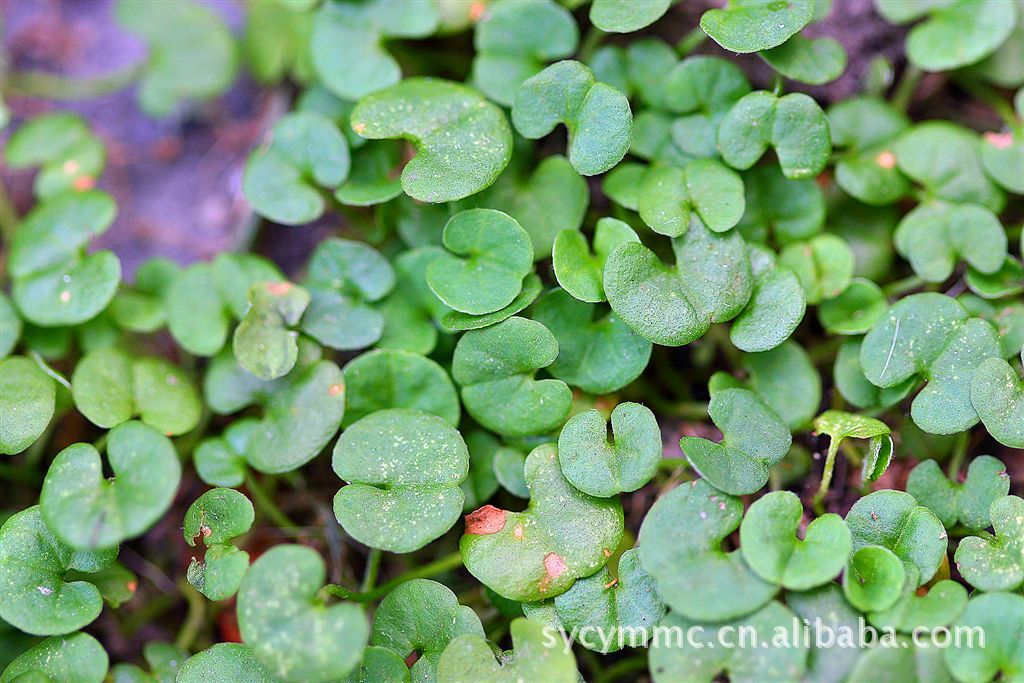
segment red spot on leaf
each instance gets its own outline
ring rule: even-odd
[[[274,296],[281,296],[286,294],[292,289],[292,284],[288,282],[267,282],[266,288],[269,293]]]
[[[340,384],[332,384],[329,388],[329,394],[333,397],[338,396],[342,391],[344,387]]]
[[[550,553],[544,557],[544,565],[546,574],[552,578],[557,578],[566,572],[568,568],[564,558],[555,553]]]
[[[506,521],[506,512],[491,505],[486,505],[465,516],[465,533],[475,535],[486,535],[496,533],[500,531],[504,528]]]
[[[1013,142],[1013,138],[1012,134],[1007,132],[1002,133],[990,132],[984,133],[984,139],[990,144],[999,149],[1005,149],[1010,147]]]

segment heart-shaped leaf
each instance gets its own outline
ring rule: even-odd
[[[970,463],[965,480],[961,483],[947,479],[935,460],[926,460],[917,465],[910,473],[907,480],[906,489],[918,502],[931,510],[946,528],[952,528],[958,523],[971,530],[987,529],[992,523],[989,510],[994,501],[1009,494],[1010,480],[1006,467],[999,459],[986,455],[975,457]]]
[[[634,491],[645,485],[656,473],[662,454],[661,431],[653,413],[646,407],[637,403],[625,402],[617,405],[610,414],[610,430],[603,415],[595,409],[577,413],[564,426],[558,438],[560,464],[565,477],[573,486],[587,494],[599,497],[610,497],[622,492]]]
[[[667,166],[658,166],[648,172],[639,190],[638,205],[640,216],[653,231],[676,238],[689,228],[691,214],[696,213],[707,227],[716,232],[723,232],[735,226],[744,213],[743,183],[738,174],[719,162],[711,159],[701,159],[689,163],[683,169]]]
[[[30,358],[12,357],[0,361],[0,385],[4,388],[0,395],[0,454],[15,454],[24,451],[40,437],[53,417],[55,406],[56,392],[54,382]]]
[[[567,60],[552,65],[525,81],[516,93],[512,111],[512,119],[517,131],[527,139],[538,139],[551,133],[560,122],[569,130],[568,155],[571,164],[581,175],[592,176],[609,170],[622,159],[629,147],[632,127],[632,116],[628,101],[622,93],[609,85],[597,82],[589,68],[579,62]]]
[[[878,545],[864,545],[853,552],[848,561],[843,577],[843,590],[847,599],[853,606],[862,611],[879,611],[888,609],[895,605],[900,596],[906,577],[907,570],[898,556],[891,549]]]
[[[468,413],[484,427],[505,436],[526,436],[545,433],[554,429],[563,422],[571,407],[571,392],[563,381],[550,379],[534,380],[536,370],[550,365],[558,355],[558,343],[550,331],[539,322],[519,317],[513,317],[491,327],[466,333],[457,343],[452,362],[452,376],[462,388],[462,399]]]
[[[500,0],[487,9],[473,31],[475,53],[472,64],[471,79],[490,99],[504,106],[511,106],[517,89],[523,82],[543,69],[548,62],[569,57],[576,51],[580,34],[575,21],[567,9],[551,0]]]
[[[533,252],[529,234],[512,218],[503,212],[487,209],[472,209],[455,215],[444,227],[443,242],[447,251],[431,262],[426,271],[427,282],[431,289],[443,302],[454,310],[473,315],[481,315],[495,312],[509,305],[521,291],[523,278],[533,270]]]
[[[1024,584],[1024,501],[1019,497],[1010,495],[999,498],[992,503],[989,513],[996,536],[992,538],[969,537],[962,540],[956,551],[954,559],[963,578],[974,587],[983,591],[1012,591]]]
[[[415,579],[401,584],[383,599],[374,616],[371,641],[376,646],[384,647],[404,658],[416,652],[419,656],[411,667],[411,674],[416,680],[431,683],[438,680],[437,669],[442,654],[453,639],[468,634],[479,637],[484,637],[484,630],[475,612],[469,607],[460,605],[454,593],[442,584],[424,579]]]
[[[754,282],[750,298],[744,308],[735,319],[730,331],[730,340],[737,348],[751,353],[768,351],[777,348],[786,341],[803,319],[807,303],[801,283],[796,274],[787,267],[777,267],[774,254],[765,248],[748,244],[748,255]]]
[[[967,275],[965,279],[969,289],[977,295],[986,299],[996,299],[1013,296],[1024,292],[1024,265],[1018,260],[1011,256],[1007,256],[1000,268],[993,273],[983,273],[971,267],[968,268]]]
[[[124,28],[142,38],[148,45],[149,55],[136,96],[142,108],[153,116],[167,116],[185,100],[212,98],[231,86],[236,71],[237,57],[235,42],[228,28],[213,9],[198,3],[138,3],[122,0],[116,6],[116,19]]]
[[[347,397],[344,423],[346,427],[371,413],[388,408],[412,408],[439,416],[454,426],[459,424],[460,408],[458,396],[450,378],[443,368],[434,361],[419,354],[394,350],[377,350],[360,355],[344,367]]]
[[[808,304],[816,305],[826,299],[834,298],[843,292],[851,282],[854,271],[854,254],[849,245],[840,237],[830,234],[820,234],[805,242],[795,242],[787,245],[779,255],[779,262],[794,272],[802,284]]]
[[[396,683],[406,683],[410,680],[410,670],[402,657],[392,651],[382,647],[368,646],[364,650],[363,657],[359,665],[348,676],[345,683],[374,683],[378,681],[392,681]]]
[[[913,638],[883,632],[886,646],[876,646],[863,652],[847,679],[848,683],[871,683],[888,678],[901,681],[928,681],[932,683],[955,683],[943,661],[943,650],[931,645],[927,638],[918,637],[916,645]]]
[[[341,350],[352,350],[371,345],[379,339],[383,330],[384,321],[380,313],[368,305],[385,297],[395,287],[395,273],[390,263],[374,248],[362,242],[332,238],[320,243],[310,260],[305,288],[311,293],[311,301],[302,318],[301,324],[302,330],[324,345]]]
[[[150,427],[130,420],[109,431],[107,442],[107,460],[114,477],[106,478],[101,456],[93,446],[80,442],[61,451],[50,465],[40,495],[40,508],[47,525],[66,543],[76,548],[91,550],[114,547],[122,541],[141,535],[163,516],[173,501],[181,476],[181,469],[176,451],[169,439]]]
[[[349,147],[344,137],[332,121],[320,114],[306,111],[289,114],[275,124],[270,146],[255,152],[248,161],[243,178],[243,192],[258,213],[275,222],[291,225],[308,223],[320,217],[326,205],[321,188],[333,190],[347,179],[350,167]]]
[[[821,188],[811,179],[789,180],[776,165],[762,165],[753,168],[743,174],[746,210],[738,225],[739,229],[746,239],[766,243],[773,237],[776,243],[784,245],[792,241],[809,239],[822,230],[826,213],[825,199]]]
[[[722,548],[722,541],[740,526],[743,508],[741,501],[714,488],[701,478],[677,487],[657,500],[644,519],[639,535],[640,553],[644,568],[656,579],[659,593],[672,609],[683,617],[696,620],[722,621],[751,613],[769,601],[776,591],[776,586],[763,580],[747,566],[740,551],[725,552]]]
[[[965,260],[974,270],[990,274],[999,270],[1008,256],[1006,234],[998,218],[987,208],[971,204],[954,205],[944,202],[929,202],[917,206],[901,220],[894,237],[894,243],[898,252],[908,260],[917,274],[928,282],[942,282],[952,274],[959,260]]]
[[[247,418],[230,423],[221,437],[208,438],[199,443],[193,454],[193,460],[198,475],[206,483],[212,486],[229,487],[239,487],[245,480],[247,465],[245,454],[248,444],[254,433],[259,427],[259,420]]]
[[[445,532],[456,522],[462,510],[464,498],[460,485],[468,476],[469,456],[465,443],[456,429],[439,417],[417,410],[398,408],[374,412],[354,423],[343,432],[334,449],[332,465],[336,474],[349,484],[340,490],[334,500],[335,515],[348,533],[364,544],[393,552],[409,552],[419,549]]]
[[[369,624],[361,608],[351,603],[325,604],[316,597],[324,582],[326,572],[323,560],[313,549],[297,545],[279,545],[260,556],[253,564],[242,583],[237,600],[238,623],[242,637],[257,659],[276,676],[286,679],[323,683],[343,677],[357,666],[369,636]]]
[[[430,78],[412,78],[367,96],[359,101],[352,113],[352,128],[360,135],[369,139],[396,138],[410,139],[419,153],[406,164],[402,173],[402,187],[411,198],[436,203],[458,200],[476,193],[492,184],[509,162],[512,146],[512,135],[502,110],[487,102],[476,90],[452,82]]]
[[[488,505],[466,516],[466,532],[459,543],[466,568],[485,585],[504,597],[520,601],[534,601],[557,596],[570,588],[577,579],[592,575],[607,563],[623,532],[623,513],[618,498],[604,499],[594,498],[575,489],[564,477],[559,466],[557,448],[551,443],[535,448],[526,459],[525,476],[530,494],[530,503],[524,512],[510,512]]]
[[[99,191],[61,193],[39,204],[26,216],[11,240],[7,263],[12,281],[12,298],[26,321],[42,326],[77,325],[93,318],[109,304],[117,289],[121,273],[120,262],[113,252],[104,250],[86,254],[86,249],[92,239],[104,233],[114,221],[116,206],[111,196]]]
[[[106,679],[109,663],[108,656],[100,643],[91,635],[79,632],[73,634],[48,638],[21,654],[9,664],[0,677],[0,683],[6,683],[42,681],[75,681],[75,683],[101,683]]]
[[[10,137],[5,145],[4,158],[10,168],[19,169],[40,166],[34,182],[35,195],[41,199],[71,190],[80,191],[91,189],[102,172],[106,161],[106,150],[101,140],[93,134],[86,122],[78,115],[68,112],[55,112],[33,118],[17,129]]]
[[[824,328],[832,334],[845,335],[863,334],[870,330],[888,308],[887,300],[881,288],[870,280],[863,278],[853,278],[845,289],[836,297],[822,301],[818,308],[818,318]]]
[[[781,461],[790,448],[792,438],[786,425],[754,392],[744,389],[732,388],[718,391],[712,395],[708,410],[710,417],[723,434],[722,442],[716,443],[699,437],[685,436],[680,439],[680,446],[690,463],[704,478],[718,489],[734,495],[754,493],[762,488],[768,481],[769,467]]]
[[[882,629],[889,628],[906,633],[918,632],[937,629],[950,624],[961,616],[968,603],[967,590],[959,583],[949,580],[940,580],[930,587],[927,593],[918,594],[919,583],[917,569],[908,566],[902,594],[895,604],[886,610],[870,614],[869,619],[874,626]]]
[[[736,102],[751,91],[750,84],[742,70],[732,62],[718,57],[697,55],[688,57],[672,67],[663,86],[665,90],[664,109],[683,115],[674,120],[671,128],[672,140],[678,148],[687,154],[703,157],[712,157],[718,154],[715,142],[720,121]]]
[[[963,642],[943,651],[945,661],[958,681],[969,683],[980,683],[999,679],[1001,672],[1005,680],[1012,682],[1024,666],[1024,646],[1019,635],[1024,627],[1024,596],[1007,593],[987,593],[973,596],[963,615],[953,628],[971,629],[975,633],[985,633],[985,647],[979,647],[976,639],[973,643]]]
[[[928,383],[915,397],[911,411],[915,423],[928,433],[943,434],[958,433],[978,423],[979,417],[971,402],[971,383],[976,370],[986,358],[998,358],[1002,353],[995,329],[988,323],[970,316],[953,298],[936,293],[922,293],[908,296],[895,303],[864,338],[860,354],[860,361],[865,375],[871,383],[883,388],[894,387],[913,378],[925,379]]]
[[[401,79],[401,69],[398,61],[386,51],[384,44],[387,39],[423,38],[435,33],[441,18],[437,3],[430,1],[408,5],[397,0],[372,0],[368,2],[325,2],[315,15],[312,34],[309,46],[314,70],[326,88],[345,100],[357,100],[368,94],[398,83]]]
[[[717,135],[718,149],[726,163],[737,169],[748,169],[761,157],[770,145],[775,150],[784,176],[791,179],[812,178],[824,169],[831,152],[831,141],[827,117],[812,98],[802,93],[792,93],[779,97],[767,91],[755,91],[738,100],[721,121]]]
[[[800,82],[815,85],[821,85],[836,80],[846,68],[847,58],[845,50],[840,42],[831,38],[808,39],[800,35],[794,35],[783,44],[759,53],[759,56],[781,75]]]
[[[826,683],[846,680],[846,676],[858,660],[861,652],[834,636],[840,632],[855,633],[860,626],[861,615],[846,601],[839,586],[834,583],[829,583],[810,591],[786,594],[786,605],[810,627],[812,640],[807,663],[807,672],[802,681],[809,683]]]
[[[454,311],[445,314],[441,319],[441,325],[444,330],[451,332],[478,330],[495,325],[510,318],[523,310],[533,303],[541,292],[543,285],[537,273],[530,272],[522,281],[522,289],[510,304],[495,312],[481,315],[472,315]]]
[[[745,633],[755,644],[769,643],[777,633],[791,629],[795,619],[793,613],[779,602],[773,601],[748,616],[723,623],[704,623],[698,620],[691,620],[680,614],[671,613],[661,621],[660,627],[689,636],[681,638],[669,637],[655,641],[650,651],[650,666],[654,682],[684,681],[688,683],[707,683],[718,679],[724,673],[732,683],[772,682],[777,683],[803,680],[809,650],[805,647],[722,647],[722,643],[733,642],[734,634]]]
[[[740,528],[740,540],[743,556],[748,566],[762,578],[791,590],[806,590],[828,582],[837,576],[844,567],[851,548],[850,533],[841,517],[830,513],[814,519],[807,527],[802,539],[796,535],[803,517],[803,507],[796,495],[787,491],[778,491],[767,494],[753,503],[745,515]]]
[[[170,436],[188,432],[198,423],[201,411],[200,399],[188,375],[164,359],[156,357],[134,358],[117,348],[104,348],[88,353],[78,363],[72,376],[72,395],[77,409],[94,424],[106,429],[110,429],[137,416],[146,424]]]
[[[204,560],[200,562],[193,557],[187,575],[190,584],[211,600],[223,600],[235,594],[249,566],[249,554],[233,545],[232,540],[246,533],[254,522],[254,510],[251,502],[240,492],[227,488],[217,488],[206,492],[192,503],[185,515],[183,526],[183,536],[190,546],[195,547],[197,540],[201,538],[207,549]]]
[[[905,398],[917,385],[917,377],[911,377],[900,383],[888,388],[880,388],[870,382],[865,376],[860,360],[862,344],[860,340],[851,340],[844,343],[839,349],[833,369],[833,380],[841,395],[853,406],[862,409],[891,406]]]
[[[896,167],[897,158],[893,151],[895,139],[911,125],[908,117],[881,99],[869,96],[860,96],[841,101],[829,108],[828,115],[833,144],[844,149],[836,164],[836,183],[854,197],[870,205],[885,205],[895,202],[909,191],[911,185]]]
[[[1024,448],[1024,383],[1009,363],[997,358],[990,358],[978,365],[971,387],[971,400],[987,430],[997,441],[1012,448]]]
[[[893,456],[894,448],[889,426],[878,419],[838,410],[826,410],[813,421],[816,434],[825,434],[829,436],[829,442],[826,469],[830,471],[829,463],[833,462],[843,440],[847,438],[869,439],[868,449],[862,460],[862,483],[875,481],[885,472]]]
[[[612,33],[628,33],[636,31],[653,23],[663,16],[670,6],[672,0],[594,0],[590,7],[589,17],[593,25],[605,32]]]
[[[24,632],[39,635],[58,635],[72,632],[89,624],[99,616],[103,602],[99,589],[85,577],[68,580],[69,571],[94,574],[112,565],[117,557],[117,548],[94,551],[76,551],[59,540],[43,521],[39,506],[33,506],[11,516],[0,529],[0,618]]]
[[[512,620],[509,628],[513,646],[512,652],[496,653],[494,648],[483,636],[468,634],[454,639],[445,650],[438,666],[438,680],[448,683],[516,683],[520,681],[544,681],[548,683],[577,683],[579,675],[571,650],[564,648],[558,640],[552,641],[549,637],[550,633],[539,623],[523,618]]]
[[[651,343],[633,332],[613,311],[601,316],[603,306],[578,301],[563,290],[555,288],[537,302],[533,310],[533,317],[550,330],[558,342],[558,356],[548,369],[555,378],[594,394],[606,394],[622,388],[638,377],[647,365],[651,351]]]
[[[233,344],[234,353],[240,365],[259,378],[268,381],[284,376],[294,367],[298,357],[297,332],[290,329],[296,325],[311,300],[307,291],[288,282],[267,282],[253,285],[248,296],[250,307],[234,333]]]
[[[858,499],[845,518],[851,532],[854,552],[868,546],[879,546],[889,550],[905,563],[915,565],[920,575],[920,585],[930,581],[946,554],[947,544],[947,534],[941,522],[930,510],[918,504],[910,494],[895,490],[880,490]],[[902,584],[902,575],[897,585],[897,595]],[[886,609],[886,605],[873,607],[872,609]]]
[[[700,27],[716,42],[728,51],[739,53],[747,53],[770,49],[784,43],[810,22],[814,14],[814,2],[810,0],[784,0],[780,1],[758,0],[731,0],[724,9],[710,9],[701,16]]]
[[[194,655],[182,664],[176,679],[180,683],[202,683],[213,680],[242,680],[254,683],[278,683],[279,679],[268,671],[266,667],[254,656],[250,647],[241,643],[219,643]]]
[[[806,350],[794,341],[790,340],[775,348],[765,352],[744,354],[743,367],[748,375],[747,387],[755,392],[767,406],[783,420],[791,431],[796,431],[813,418],[821,402],[822,388],[821,378]]]
[[[555,237],[552,253],[552,261],[556,279],[564,290],[580,301],[598,303],[606,300],[602,282],[605,263],[610,253],[620,244],[640,241],[634,230],[627,224],[617,219],[605,217],[597,221],[593,235],[592,246],[588,245],[586,237],[577,230],[564,230]]]

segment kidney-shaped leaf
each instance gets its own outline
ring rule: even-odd
[[[176,679],[176,683],[206,683],[213,680],[224,681],[245,681],[249,683],[280,683],[280,679],[270,673],[267,669],[253,654],[250,647],[241,643],[218,643],[207,649],[195,654],[182,664]]]
[[[999,460],[986,454],[972,459],[964,482],[950,481],[943,473],[935,460],[926,460],[917,465],[910,473],[907,480],[906,489],[918,502],[931,510],[948,529],[959,523],[970,530],[982,530],[992,525],[989,510],[995,500],[1008,494],[1010,486],[1010,478],[1005,465]]]
[[[894,0],[883,0],[877,5],[887,19],[901,23],[926,15],[926,20],[913,27],[907,37],[906,44],[907,57],[915,65],[927,71],[948,71],[976,63],[997,49],[1013,31],[1017,6],[1013,3],[996,0],[983,0],[976,2],[962,0],[946,3],[914,3],[909,6],[913,16],[906,16],[905,9],[898,14],[886,10],[895,4]]]
[[[747,53],[770,49],[784,43],[812,20],[815,6],[814,0],[730,0],[724,9],[710,9],[701,16],[700,27],[714,40],[726,50],[737,53]]]
[[[602,282],[604,266],[609,254],[620,244],[640,241],[634,230],[626,223],[617,219],[605,217],[598,220],[593,235],[592,246],[588,246],[586,238],[580,231],[567,229],[560,232],[555,239],[552,251],[552,262],[556,279],[563,289],[578,300],[591,303],[598,303],[606,300]]]
[[[999,442],[1011,448],[1024,448],[1024,383],[1010,364],[998,358],[988,358],[977,367],[971,386],[971,400],[979,416],[989,433]]]
[[[1024,629],[1024,596],[998,592],[976,595],[971,599],[964,613],[954,626],[954,631],[976,634],[980,631],[985,634],[985,646],[981,647],[976,637],[971,643],[966,640],[943,651],[946,663],[957,680],[966,683],[982,683],[999,679],[1002,672],[1004,681],[1013,681],[1024,668],[1024,640],[1019,636]]]
[[[296,325],[309,303],[311,295],[303,288],[297,287],[288,282],[266,282],[252,285],[248,297],[250,308],[234,332],[233,351],[241,366],[260,379],[271,380],[284,376],[294,367],[298,357],[297,332],[291,329]]]
[[[49,638],[22,653],[10,663],[0,676],[0,683],[28,682],[26,683],[45,682],[101,683],[106,679],[109,663],[108,656],[100,643],[91,635],[79,632],[64,636],[57,636]]]
[[[735,226],[743,215],[745,207],[743,181],[737,173],[716,160],[700,159],[689,163],[682,169],[670,166],[658,166],[649,171],[639,189],[638,208],[642,220],[656,232],[672,237],[682,235],[689,228],[691,213],[696,213],[707,227],[716,232],[723,232]]]
[[[249,554],[233,545],[231,541],[249,530],[254,520],[254,510],[252,504],[244,494],[230,488],[218,488],[206,492],[192,503],[185,515],[183,526],[183,536],[190,546],[194,547],[201,538],[207,550],[202,563],[193,557],[186,576],[193,587],[211,600],[223,600],[235,594],[249,566]]]
[[[34,190],[37,197],[43,198],[70,190],[82,191],[93,187],[105,164],[106,150],[101,139],[93,134],[85,120],[72,112],[54,112],[33,118],[17,129],[9,138],[4,148],[4,158],[11,169],[18,169],[39,166],[39,171],[34,181]]]
[[[593,25],[605,32],[614,33],[628,33],[636,31],[653,23],[663,16],[671,4],[671,0],[594,0],[590,7],[589,17]]]
[[[346,426],[376,411],[391,408],[412,408],[439,416],[454,426],[458,425],[460,414],[459,399],[451,380],[443,368],[434,361],[419,354],[396,350],[377,350],[362,354],[347,364],[343,369],[346,385],[346,408],[343,425]]]
[[[962,540],[955,554],[955,561],[962,576],[970,584],[981,591],[1012,591],[1024,584],[1024,501],[1019,497],[1010,495],[996,499],[992,504],[989,512],[996,535],[992,538],[969,537]]]
[[[962,259],[973,269],[983,274],[993,274],[1001,268],[1007,256],[1007,239],[1005,231],[996,215],[987,208],[972,204],[953,205],[943,201],[934,201],[918,205],[900,221],[894,236],[896,250],[909,261],[916,274],[929,282],[942,282],[951,276],[958,262]]]
[[[563,648],[560,641],[552,642],[543,624],[520,617],[512,621],[509,628],[513,646],[512,652],[496,654],[493,646],[481,635],[467,634],[454,639],[443,653],[438,666],[438,680],[447,683],[518,683],[524,681],[543,681],[547,683],[577,683],[579,676],[571,650]]]

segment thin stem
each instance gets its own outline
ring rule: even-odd
[[[147,62],[143,61],[123,69],[101,76],[89,79],[66,77],[58,74],[37,70],[18,71],[7,74],[4,90],[5,94],[9,94],[64,101],[89,99],[119,91],[137,79],[146,67]]]
[[[65,376],[51,367],[47,363],[38,352],[33,349],[29,351],[29,356],[33,359],[43,372],[70,391],[71,389],[71,383]]]
[[[197,591],[184,579],[179,579],[177,583],[181,593],[187,604],[187,610],[185,618],[175,639],[175,646],[188,651],[205,624],[206,610],[206,602],[203,596]]]
[[[706,41],[708,37],[706,33],[702,28],[698,26],[685,35],[675,46],[676,52],[681,58],[686,56],[691,53]]]
[[[675,457],[669,458],[661,458],[658,465],[659,469],[664,470],[673,471],[680,468],[685,468],[687,465],[687,460],[684,458]]]
[[[250,493],[257,509],[272,522],[277,526],[287,528],[296,528],[300,526],[284,513],[277,505],[253,473],[246,473],[246,486]]]
[[[594,52],[599,46],[606,34],[595,26],[591,26],[586,32],[580,44],[580,47],[578,52],[579,60],[584,63],[589,62]]]
[[[840,441],[834,438],[830,438],[829,446],[818,491],[814,497],[813,501],[816,512],[820,515],[824,510],[822,503],[829,490],[833,474],[837,452],[838,452]]]
[[[894,88],[891,103],[894,108],[902,112],[906,112],[923,73],[919,68],[909,63],[902,73],[900,79]]]
[[[323,588],[327,593],[343,599],[358,602],[372,602],[386,595],[397,586],[407,581],[420,578],[429,578],[452,570],[463,565],[461,552],[456,551],[432,562],[410,570],[395,578],[375,588],[366,591],[358,592],[351,591],[338,584],[328,584]]]
[[[914,275],[888,284],[882,289],[887,298],[895,298],[926,285],[925,281],[917,275]]]
[[[369,591],[375,587],[382,558],[382,551],[373,547],[370,551],[367,557],[365,572],[360,588],[362,592]]]
[[[4,184],[0,181],[0,238],[5,245],[9,245],[14,234],[20,225],[20,219],[15,206]]]
[[[948,465],[947,473],[950,480],[954,482],[958,481],[958,475],[968,448],[969,440],[969,436],[968,432],[961,432],[957,437],[952,456]]]

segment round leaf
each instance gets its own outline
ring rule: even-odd
[[[0,395],[0,454],[15,454],[24,451],[40,437],[54,415],[56,393],[54,382],[31,360],[21,357],[12,357],[0,361],[0,386],[4,387]]]
[[[1024,584],[1024,500],[1016,496],[1003,496],[992,503],[989,513],[996,536],[988,539],[970,537],[962,540],[955,554],[955,562],[960,573],[969,584],[982,591],[1012,591]]]
[[[977,367],[971,386],[971,400],[987,430],[997,441],[1012,448],[1024,448],[1024,384],[1010,364],[998,358],[988,358]]]
[[[640,216],[655,232],[673,237],[683,234],[689,226],[691,213],[696,213],[707,227],[716,232],[723,232],[735,226],[745,212],[743,182],[737,173],[715,160],[702,159],[691,162],[682,169],[671,167],[655,167],[646,176],[639,190],[638,205]]]
[[[434,361],[415,353],[393,350],[377,350],[360,355],[343,368],[347,394],[344,427],[376,411],[389,408],[412,408],[439,416],[455,427],[459,424],[460,406],[458,396],[452,383],[444,369]]]
[[[594,0],[591,6],[589,16],[591,21],[595,26],[603,31],[611,33],[628,33],[636,31],[653,23],[663,16],[671,4],[671,0]]]
[[[74,633],[69,635],[52,637],[27,650],[10,663],[0,676],[0,683],[44,681],[65,681],[77,683],[101,683],[106,679],[109,663],[108,656],[99,642],[91,635],[84,633]]]
[[[710,9],[702,15],[700,23],[702,29],[716,42],[728,51],[739,53],[747,53],[770,49],[782,44],[810,22],[814,13],[814,2],[807,0],[786,0],[779,2],[763,0],[731,0],[724,9]]]

